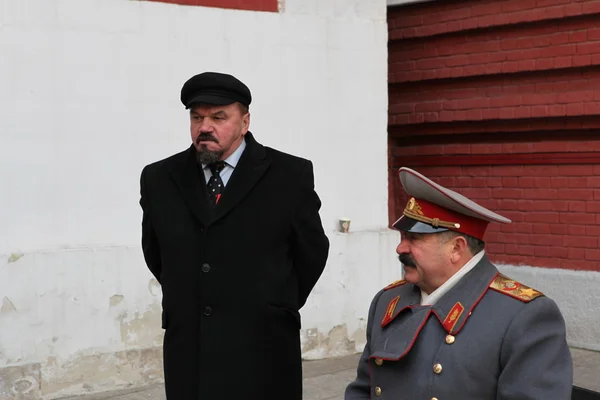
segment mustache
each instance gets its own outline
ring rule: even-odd
[[[405,266],[416,268],[416,262],[413,257],[409,254],[407,253],[403,253],[398,256],[399,261]]]
[[[200,143],[202,141],[212,141],[218,143],[218,140],[209,133],[200,133],[196,140],[196,144]]]

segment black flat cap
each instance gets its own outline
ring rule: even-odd
[[[236,78],[227,74],[212,72],[206,72],[194,76],[187,81],[183,86],[181,92],[181,101],[187,109],[193,104],[202,103],[216,105],[226,105],[238,102],[246,106],[251,103],[251,94],[249,88],[243,83]]]

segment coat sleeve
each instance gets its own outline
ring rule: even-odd
[[[321,202],[314,188],[313,164],[308,160],[300,183],[303,189],[302,199],[298,207],[292,226],[293,233],[292,242],[292,253],[296,272],[299,280],[298,291],[299,295],[298,302],[299,309],[304,305],[310,293],[323,272],[328,257],[329,247],[329,241],[324,232],[319,213]]]
[[[371,336],[374,317],[377,303],[381,295],[384,291],[382,289],[375,297],[371,303],[369,311],[367,326],[366,337],[367,341],[361,357],[358,364],[356,379],[347,386],[344,399],[347,400],[366,400],[370,399],[370,391],[371,393],[370,380],[369,359],[372,352],[371,347]]]
[[[161,263],[160,251],[157,239],[151,220],[147,191],[146,192],[147,186],[145,182],[147,172],[147,168],[144,168],[141,175],[140,182],[140,204],[143,213],[142,218],[142,236],[141,240],[142,244],[142,249],[146,264],[150,271],[159,282],[161,281],[160,277],[162,268]]]
[[[548,297],[540,297],[525,305],[511,323],[507,331],[503,342],[500,359],[502,370],[498,381],[497,400],[527,400],[542,399],[567,400],[571,398],[573,379],[573,367],[571,354],[566,339],[566,333],[565,322],[555,302]]]

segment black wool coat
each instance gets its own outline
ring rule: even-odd
[[[209,204],[203,173],[196,160],[194,147],[145,167],[141,173],[142,245],[146,265],[161,284],[163,293],[164,369],[167,398],[171,400],[300,400],[302,396],[302,377],[299,312],[324,269],[330,246],[319,216],[320,200],[315,190],[312,162],[260,145],[249,131],[246,135],[246,147],[217,205]]]

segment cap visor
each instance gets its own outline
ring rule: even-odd
[[[234,103],[236,100],[229,98],[219,96],[215,95],[204,94],[195,97],[187,103],[186,108],[190,108],[192,105],[197,104],[223,105],[228,105]]]
[[[430,225],[410,218],[403,215],[399,220],[394,223],[393,227],[398,230],[406,232],[418,233],[422,233],[426,234],[431,233],[436,233],[448,231],[448,229],[441,227],[435,228]]]

